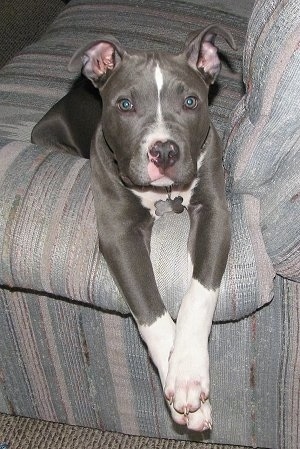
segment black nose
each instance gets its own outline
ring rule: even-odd
[[[178,145],[174,141],[168,140],[164,142],[159,141],[155,142],[153,146],[149,149],[150,158],[151,162],[152,162],[158,167],[165,169],[174,165],[179,158],[179,154],[180,154]]]

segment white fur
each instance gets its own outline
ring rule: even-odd
[[[156,319],[156,321],[150,325],[139,325],[138,327],[140,334],[147,346],[151,357],[158,370],[162,384],[164,387],[168,369],[168,362],[170,354],[173,348],[175,333],[175,324],[167,311],[164,315]]]
[[[163,122],[161,104],[161,92],[163,85],[163,75],[161,70],[159,66],[159,64],[157,64],[155,70],[155,79],[157,87],[158,96],[157,113],[157,119],[158,123],[162,123]]]
[[[159,64],[157,64],[155,70],[155,78],[157,86],[158,93],[158,97],[160,97],[160,93],[162,89],[163,85],[163,75],[160,67]]]
[[[169,197],[164,187],[151,187],[146,189],[138,188],[131,188],[131,190],[134,194],[140,198],[142,206],[150,210],[150,214],[156,219],[160,218],[155,214],[155,203],[160,200],[165,200]],[[183,189],[179,189],[173,188],[171,194],[171,199],[173,199],[179,195],[183,198],[183,206],[188,207],[192,193],[195,186],[198,180],[194,180],[187,188]]]
[[[183,299],[175,329],[175,324],[167,312],[150,325],[138,325],[139,331],[148,348],[151,357],[158,370],[173,419],[177,424],[186,425],[190,430],[201,431],[212,428],[211,409],[208,398],[209,392],[209,374],[208,341],[214,312],[217,300],[218,290],[208,290],[196,280],[192,279],[190,287]]]
[[[190,287],[183,299],[177,321],[174,348],[169,364],[169,369],[165,387],[165,395],[171,401],[174,410],[172,413],[173,417],[176,422],[182,421],[181,413],[186,413],[186,423],[188,427],[194,430],[203,430],[211,427],[210,405],[207,399],[209,394],[209,371],[208,338],[210,333],[212,321],[218,295],[218,290],[209,290],[193,278]]]
[[[207,150],[206,150],[204,151],[200,154],[200,155],[197,160],[197,169],[199,172],[199,170],[203,163],[204,159],[206,155]]]

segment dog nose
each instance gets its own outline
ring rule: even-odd
[[[155,142],[152,146],[149,151],[150,156],[150,160],[158,167],[165,169],[174,165],[179,158],[179,153],[180,153],[178,145],[174,141],[168,140],[164,142],[160,141]]]

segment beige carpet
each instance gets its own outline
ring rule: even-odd
[[[229,446],[179,441],[123,435],[118,433],[104,432],[99,430],[52,423],[20,417],[16,417],[0,414],[0,449],[246,449],[245,447],[237,446]]]

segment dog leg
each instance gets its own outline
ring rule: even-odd
[[[208,339],[211,328],[212,319],[217,299],[218,291],[209,290],[200,284],[197,280],[193,279],[189,290],[183,299],[177,321],[174,349],[170,359],[169,368],[166,382],[165,393],[167,399],[172,403],[174,411],[172,413],[174,420],[181,424],[186,423],[188,428],[193,430],[202,431],[211,428],[212,423],[210,405],[208,400],[209,392],[209,370]]]
[[[167,311],[165,314],[158,318],[150,325],[137,325],[142,338],[145,342],[148,348],[152,360],[156,367],[157,367],[162,385],[164,388],[167,376],[169,359],[173,349],[175,336],[175,324]]]
[[[198,400],[202,396],[208,394],[208,385],[209,381],[208,370],[207,340],[204,333],[198,332],[191,332],[191,335],[187,335],[184,330],[183,326],[180,326],[183,336],[181,340],[184,345],[183,350],[180,350],[180,344],[176,345],[176,352],[173,352],[175,336],[175,324],[167,312],[163,316],[159,317],[152,325],[148,326],[142,325],[138,326],[140,334],[143,339],[146,343],[152,360],[158,370],[162,386],[164,388],[173,420],[178,424],[187,426],[190,430],[202,431],[211,428],[211,408],[208,399],[203,403]],[[189,317],[184,317],[183,320],[190,319],[190,329],[196,329],[195,322],[195,318],[191,312]],[[198,343],[200,335],[202,342],[198,346],[203,346],[203,351],[196,351],[197,359],[195,361],[195,347]],[[190,308],[189,300],[193,298],[186,295],[186,308]],[[177,373],[180,373],[180,385],[176,384],[178,380]],[[207,359],[207,364],[203,365],[203,359]],[[205,316],[202,320],[209,323],[209,318],[205,321]],[[179,334],[177,328],[177,339]],[[171,364],[169,369],[169,359]],[[184,353],[184,357],[180,356]]]

